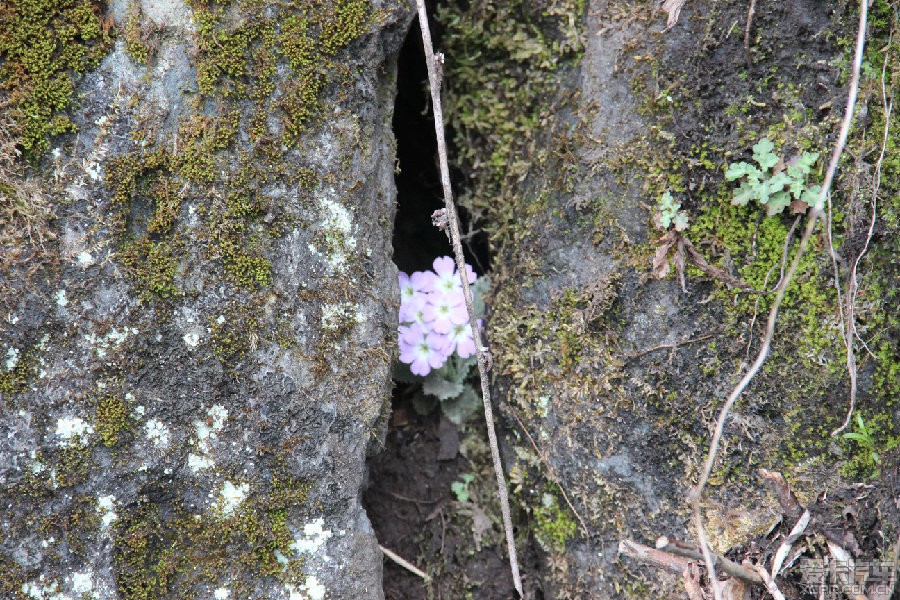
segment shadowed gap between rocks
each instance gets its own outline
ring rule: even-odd
[[[446,550],[472,541],[441,530],[441,517],[429,519],[430,514],[449,500],[451,484],[471,465],[458,453],[460,434],[456,426],[442,416],[439,408],[429,415],[419,415],[412,406],[411,397],[416,385],[395,381],[392,399],[392,413],[383,452],[369,459],[369,487],[364,496],[364,503],[380,543],[423,568],[441,554],[417,541],[424,530],[436,527],[439,533],[432,537]],[[394,261],[400,271],[409,272],[431,269],[434,258],[452,254],[452,249],[445,233],[432,226],[431,214],[444,206],[437,157],[437,147],[419,24],[413,20],[398,59],[397,93],[392,124],[397,146],[395,177],[397,189],[397,209],[393,235]],[[419,578],[386,559],[383,584],[386,598],[411,600],[426,597],[426,587]],[[485,233],[480,232],[463,241],[466,258],[480,276],[486,274],[491,264]],[[504,555],[499,555],[486,561],[480,558],[476,577],[499,582],[502,588],[509,577]],[[483,598],[506,598],[509,590],[500,591],[496,585],[488,585]],[[463,173],[451,172],[454,195],[462,194]],[[478,226],[470,224],[468,212],[459,208],[463,234]],[[441,48],[441,29],[433,20],[431,29],[436,48]],[[429,15],[434,13],[434,2],[428,2]],[[433,586],[445,587],[439,576]],[[447,131],[448,143],[453,132]],[[462,570],[472,571],[467,564]]]

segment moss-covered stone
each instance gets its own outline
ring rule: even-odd
[[[110,23],[102,17],[100,4],[89,0],[11,0],[0,11],[0,98],[16,124],[18,142],[26,153],[36,157],[49,148],[51,136],[71,131],[75,128],[66,113],[73,101],[75,81],[84,73],[96,67],[111,48],[115,34]]]
[[[122,263],[138,284],[139,288],[159,298],[170,299],[178,295],[179,291],[175,284],[175,275],[178,264],[174,248],[166,241],[155,242],[145,237],[139,239],[123,243],[120,256]]]
[[[112,448],[118,445],[123,435],[129,429],[129,408],[124,397],[114,394],[107,394],[97,398],[97,406],[93,422],[93,427],[100,438],[100,442],[107,448]]]
[[[295,541],[288,524],[288,515],[295,514],[305,504],[309,486],[290,478],[280,478],[275,476],[265,490],[253,490],[251,494],[232,515],[196,514],[180,501],[163,503],[140,502],[117,520],[114,557],[117,591],[124,600],[143,600],[166,597],[194,598],[201,585],[217,586],[225,573],[229,574],[232,595],[242,595],[251,591],[250,582],[270,579],[283,583],[298,584],[304,561],[290,546]]]

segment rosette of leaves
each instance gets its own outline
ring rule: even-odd
[[[809,185],[808,178],[819,156],[818,152],[807,152],[795,156],[786,163],[774,152],[775,146],[769,139],[764,138],[753,146],[753,159],[757,165],[746,162],[731,163],[724,174],[727,181],[740,181],[740,186],[734,192],[732,204],[744,206],[753,200],[765,207],[769,216],[781,213],[788,205],[795,214],[806,212],[809,207],[817,204],[821,189],[821,185]]]

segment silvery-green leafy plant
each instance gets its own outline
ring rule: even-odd
[[[778,154],[774,153],[775,145],[770,139],[764,138],[753,146],[753,159],[756,165],[746,162],[730,163],[725,173],[726,181],[740,181],[740,185],[734,192],[732,204],[743,206],[754,200],[765,207],[769,216],[781,213],[789,204],[795,213],[803,213],[808,207],[817,205],[821,185],[810,185],[808,180],[812,169],[819,157],[819,153],[807,152],[796,156],[786,163],[782,162]]]
[[[670,192],[666,191],[658,200],[657,211],[654,216],[654,221],[657,227],[664,231],[668,230],[671,225],[674,225],[675,230],[679,232],[683,231],[688,227],[689,221],[687,213],[681,209],[681,204],[674,199]]]

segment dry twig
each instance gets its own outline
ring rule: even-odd
[[[842,568],[835,569],[835,572],[845,590],[846,595],[852,600],[869,600],[864,594],[856,593],[853,590],[859,587],[852,579],[850,574],[855,572],[855,563],[850,555],[845,549],[830,541],[826,541],[830,554],[835,560],[843,565]]]
[[[847,318],[843,332],[847,355],[847,367],[851,385],[850,394],[850,405],[844,421],[841,426],[836,429],[831,433],[832,437],[838,435],[848,427],[855,407],[857,388],[857,374],[854,350],[854,340],[859,338],[855,325],[854,309],[858,291],[857,273],[860,261],[866,253],[873,235],[877,212],[877,198],[880,187],[883,160],[887,148],[893,105],[893,98],[888,102],[885,81],[889,52],[885,52],[881,78],[882,101],[885,114],[885,121],[881,149],[876,165],[872,191],[872,214],[863,248],[853,261],[847,284],[846,305]],[[888,42],[888,48],[892,43],[893,31],[891,31]],[[837,281],[838,272],[835,264],[835,276]],[[838,287],[838,295],[840,303],[840,293]],[[843,321],[843,309],[841,315]]]
[[[769,575],[763,567],[757,565],[752,567],[759,575],[763,579],[766,588],[775,600],[786,600],[784,595],[779,589],[772,578]]]
[[[460,235],[460,226],[451,188],[446,141],[444,132],[441,96],[441,88],[443,55],[435,55],[424,0],[417,0],[418,15],[425,53],[425,59],[428,72],[444,199],[447,220],[456,262],[461,281],[477,355],[486,425],[496,479],[513,583],[520,596],[524,596],[519,569],[512,527],[507,487],[502,467],[492,411],[488,373],[491,361],[488,349],[483,343],[474,308],[472,292],[469,285]]]
[[[764,581],[755,570],[736,563],[716,553],[709,551],[712,557],[715,565],[721,567],[723,571],[732,576],[754,584],[761,586],[765,585]],[[703,560],[703,554],[695,547],[676,540],[672,540],[664,535],[656,540],[656,549],[662,551],[694,560]]]
[[[379,545],[379,547],[385,556],[400,566],[423,579],[426,582],[430,582],[431,578],[425,573],[395,553],[383,546]]]
[[[628,539],[620,541],[618,548],[618,553],[638,561],[656,566],[677,574],[682,574],[692,562],[692,561],[684,557],[678,556],[646,546]]]
[[[847,102],[837,143],[832,154],[816,206],[811,208],[806,227],[797,252],[783,280],[769,313],[765,337],[756,360],[731,393],[720,412],[705,464],[697,485],[688,496],[693,507],[694,521],[701,550],[708,569],[715,600],[722,600],[721,590],[715,575],[715,567],[706,536],[701,509],[702,494],[710,476],[724,429],[725,422],[732,407],[767,359],[773,338],[779,309],[787,288],[795,274],[821,212],[820,207],[825,205],[847,139],[854,114],[859,85],[859,81],[866,31],[868,0],[861,0],[856,47]]]
[[[744,47],[748,64],[751,63],[750,46],[750,38],[752,22],[755,12],[756,0],[751,0],[748,11],[744,35]]]

